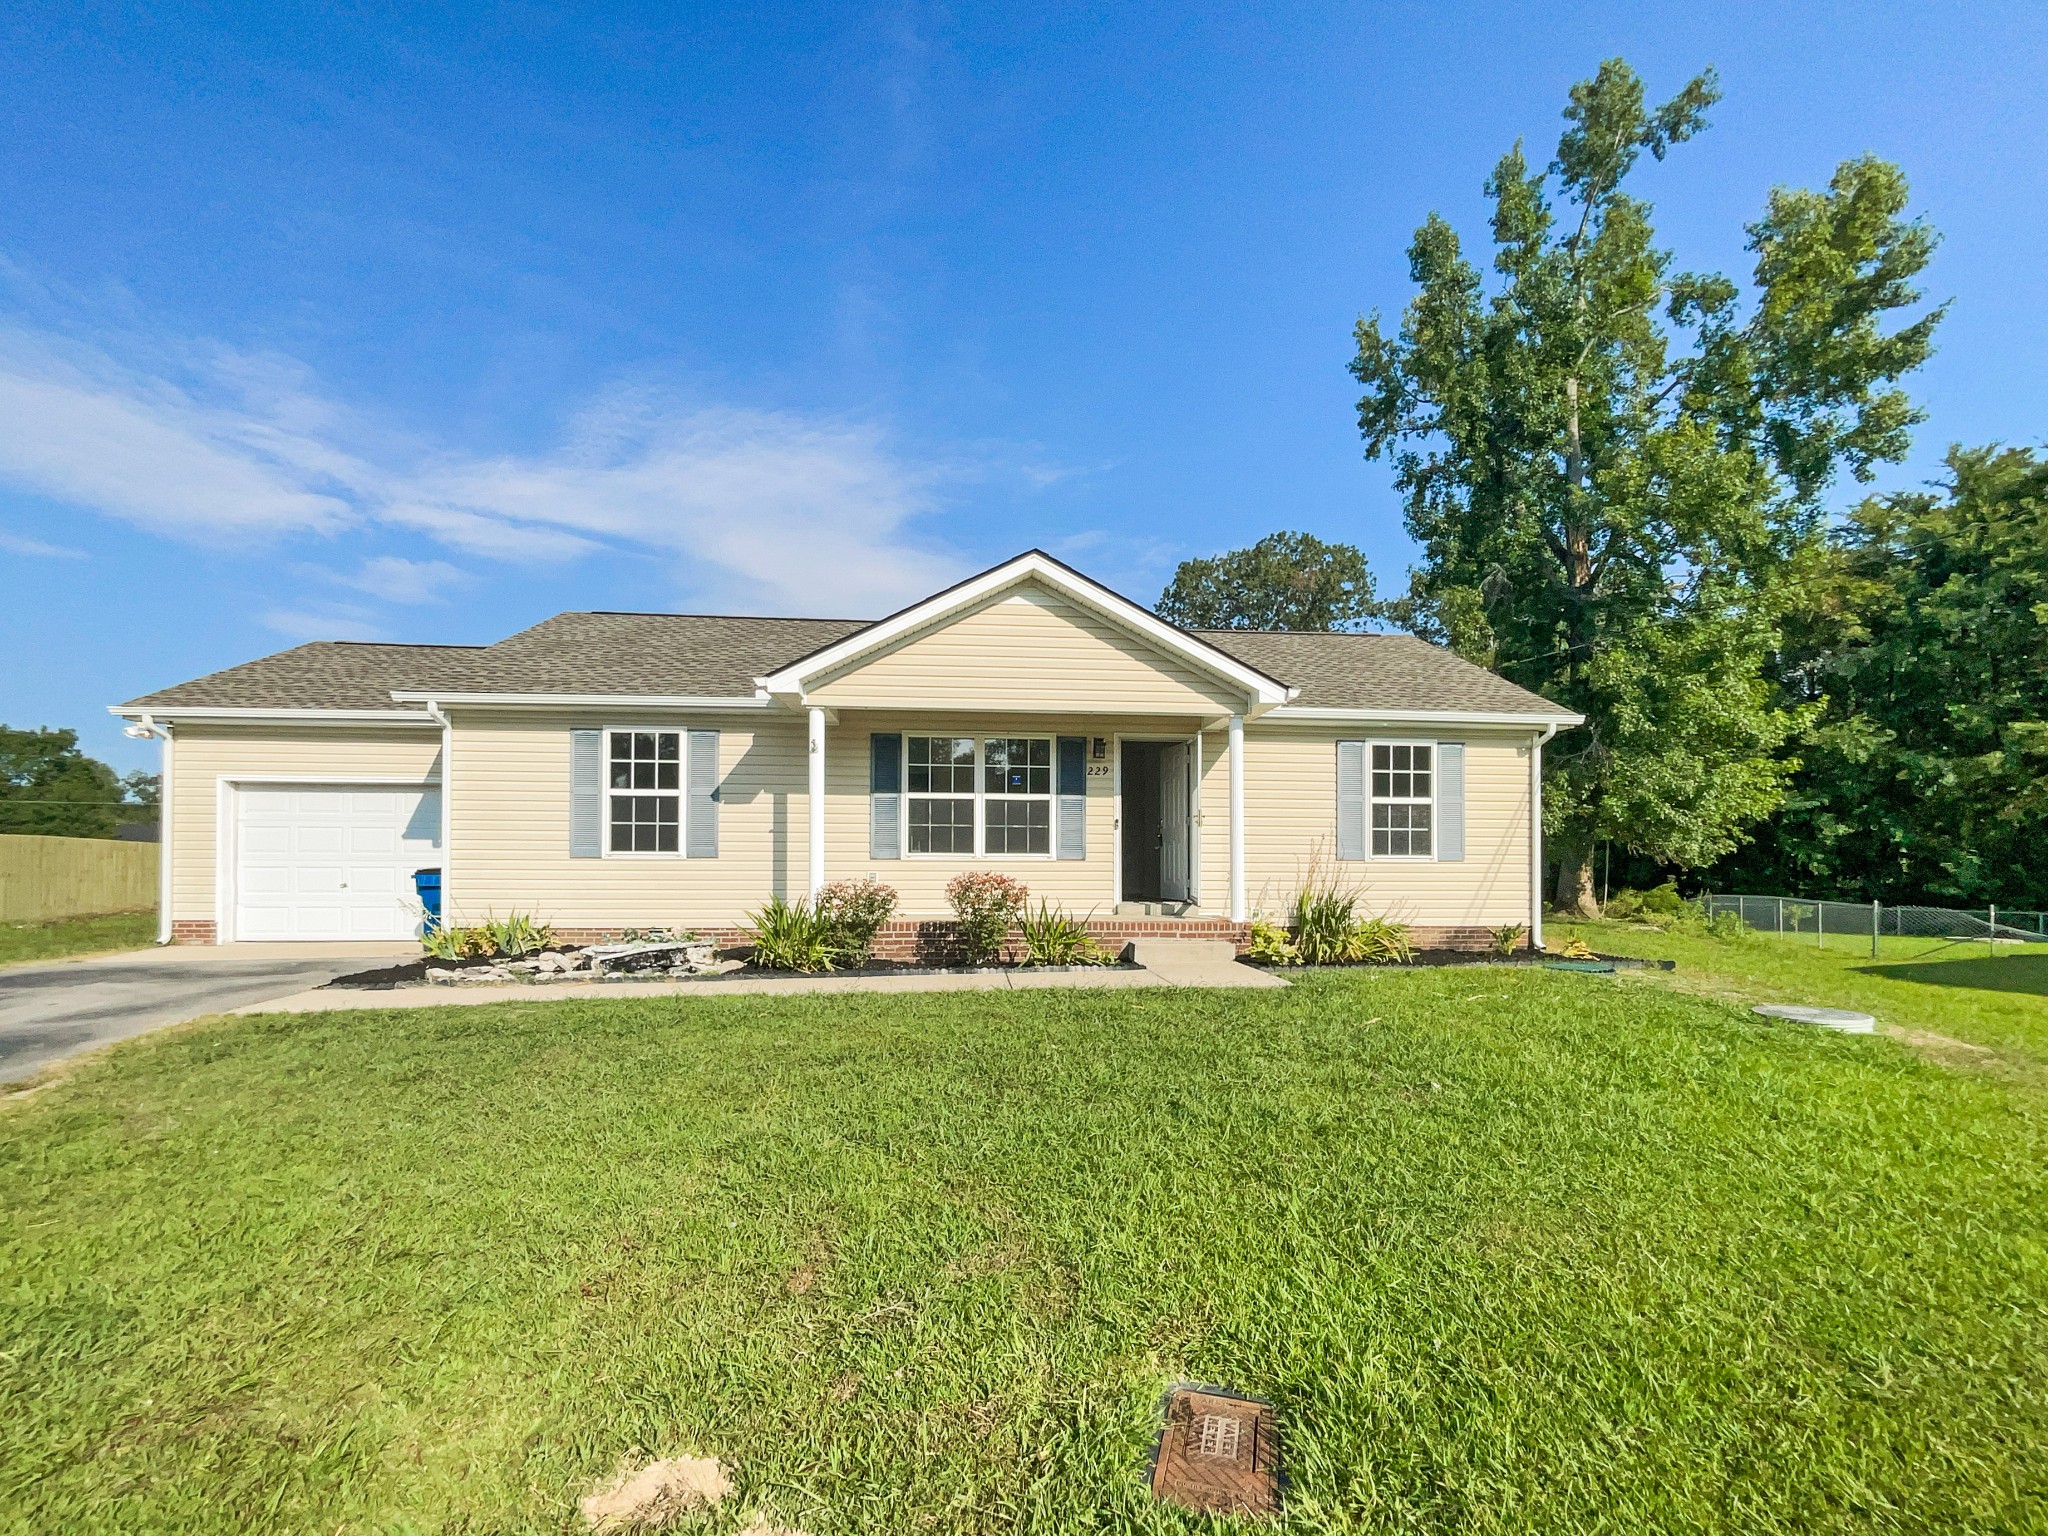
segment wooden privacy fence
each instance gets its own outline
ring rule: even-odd
[[[159,845],[106,839],[0,834],[0,922],[35,922],[118,912],[153,910],[158,902]]]

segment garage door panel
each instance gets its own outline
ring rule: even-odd
[[[234,935],[245,940],[375,940],[408,938],[418,930],[412,871],[439,863],[440,797],[437,789],[370,786],[300,787],[248,786],[238,790]]]

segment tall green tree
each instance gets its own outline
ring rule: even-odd
[[[1658,160],[1702,130],[1719,92],[1711,70],[1653,109],[1628,65],[1613,59],[1572,89],[1555,161],[1533,170],[1517,144],[1490,176],[1494,284],[1489,288],[1446,220],[1432,214],[1408,252],[1417,292],[1392,336],[1374,315],[1356,327],[1360,425],[1369,457],[1390,459],[1422,557],[1400,612],[1413,627],[1588,717],[1547,752],[1546,825],[1558,862],[1556,901],[1565,911],[1593,910],[1592,852],[1603,838],[1663,862],[1695,867],[1723,856],[1780,803],[1795,764],[1779,750],[1804,722],[1771,686],[1781,583],[1821,538],[1824,493],[1843,470],[1860,479],[1904,453],[1916,415],[1895,382],[1927,357],[1939,310],[1888,329],[1920,297],[1913,284],[1935,244],[1931,231],[1906,217],[1907,189],[1898,168],[1870,157],[1843,163],[1824,192],[1777,189],[1748,235],[1755,261],[1750,295],[1722,276],[1676,273],[1654,241],[1650,205],[1624,190],[1645,154]]]
[[[0,833],[87,837],[112,837],[124,790],[112,768],[78,750],[76,732],[66,729],[16,730],[0,724]]]
[[[1717,876],[1745,887],[1933,903],[2048,908],[2048,625],[2048,463],[2029,449],[1951,449],[1948,483],[1939,490],[1873,498],[1853,509],[1789,607],[1785,681],[1791,694],[1819,702],[1822,714],[1799,748],[1802,766],[1769,832],[1731,859]]]
[[[1353,546],[1327,543],[1304,533],[1281,532],[1269,535],[1249,547],[1182,563],[1156,605],[1159,614],[1185,628],[1321,631],[1355,629],[1377,616],[1373,581],[1365,555]]]

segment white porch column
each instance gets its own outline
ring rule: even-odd
[[[826,713],[824,708],[813,706],[808,709],[808,809],[809,897],[815,901],[825,883],[825,747]]]
[[[1229,766],[1228,790],[1229,804],[1229,917],[1232,922],[1245,922],[1247,917],[1245,858],[1245,807],[1244,722],[1242,714],[1232,714],[1228,720]]]

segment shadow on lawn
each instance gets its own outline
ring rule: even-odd
[[[1856,966],[1859,973],[1896,980],[1983,990],[2048,996],[2048,955],[2030,954]]]

